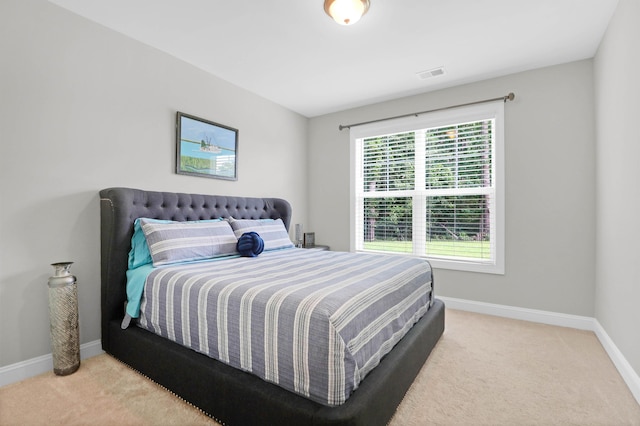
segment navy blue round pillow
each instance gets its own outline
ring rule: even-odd
[[[238,240],[237,246],[237,250],[241,256],[248,257],[254,257],[258,255],[263,252],[264,246],[264,242],[257,232],[247,232],[242,235]]]

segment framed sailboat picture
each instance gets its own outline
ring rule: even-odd
[[[233,128],[177,111],[177,121],[176,125],[177,133],[176,173],[181,174],[229,180],[237,180],[237,166],[238,130]]]

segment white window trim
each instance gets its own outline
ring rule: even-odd
[[[493,263],[458,260],[449,260],[426,257],[434,268],[497,274],[505,274],[505,168],[504,145],[504,101],[499,101],[445,110],[421,115],[417,117],[407,117],[382,121],[350,128],[350,251],[356,252],[356,177],[361,165],[356,163],[356,139],[377,135],[397,133],[431,127],[444,126],[454,122],[463,122],[494,118],[494,157],[493,165],[494,169],[495,205],[495,259]]]

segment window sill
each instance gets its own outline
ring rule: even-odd
[[[421,257],[429,262],[433,268],[438,269],[456,270],[458,271],[469,272],[486,273],[490,274],[505,275],[504,266],[495,264],[485,263],[479,263],[460,260],[450,260],[438,258]],[[356,252],[366,253],[389,254],[402,255],[411,256],[403,253],[368,250],[356,250]]]
[[[460,261],[437,259],[425,257],[429,262],[433,268],[471,272],[504,275],[504,267],[496,264],[488,264]]]

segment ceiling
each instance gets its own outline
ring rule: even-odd
[[[340,26],[324,14],[322,0],[266,0],[243,1],[215,0],[49,0],[55,4],[190,63],[216,76],[308,117],[314,116],[536,68],[593,57],[619,0],[373,0],[369,12],[353,26]],[[444,66],[444,74],[421,80],[417,73]]]

